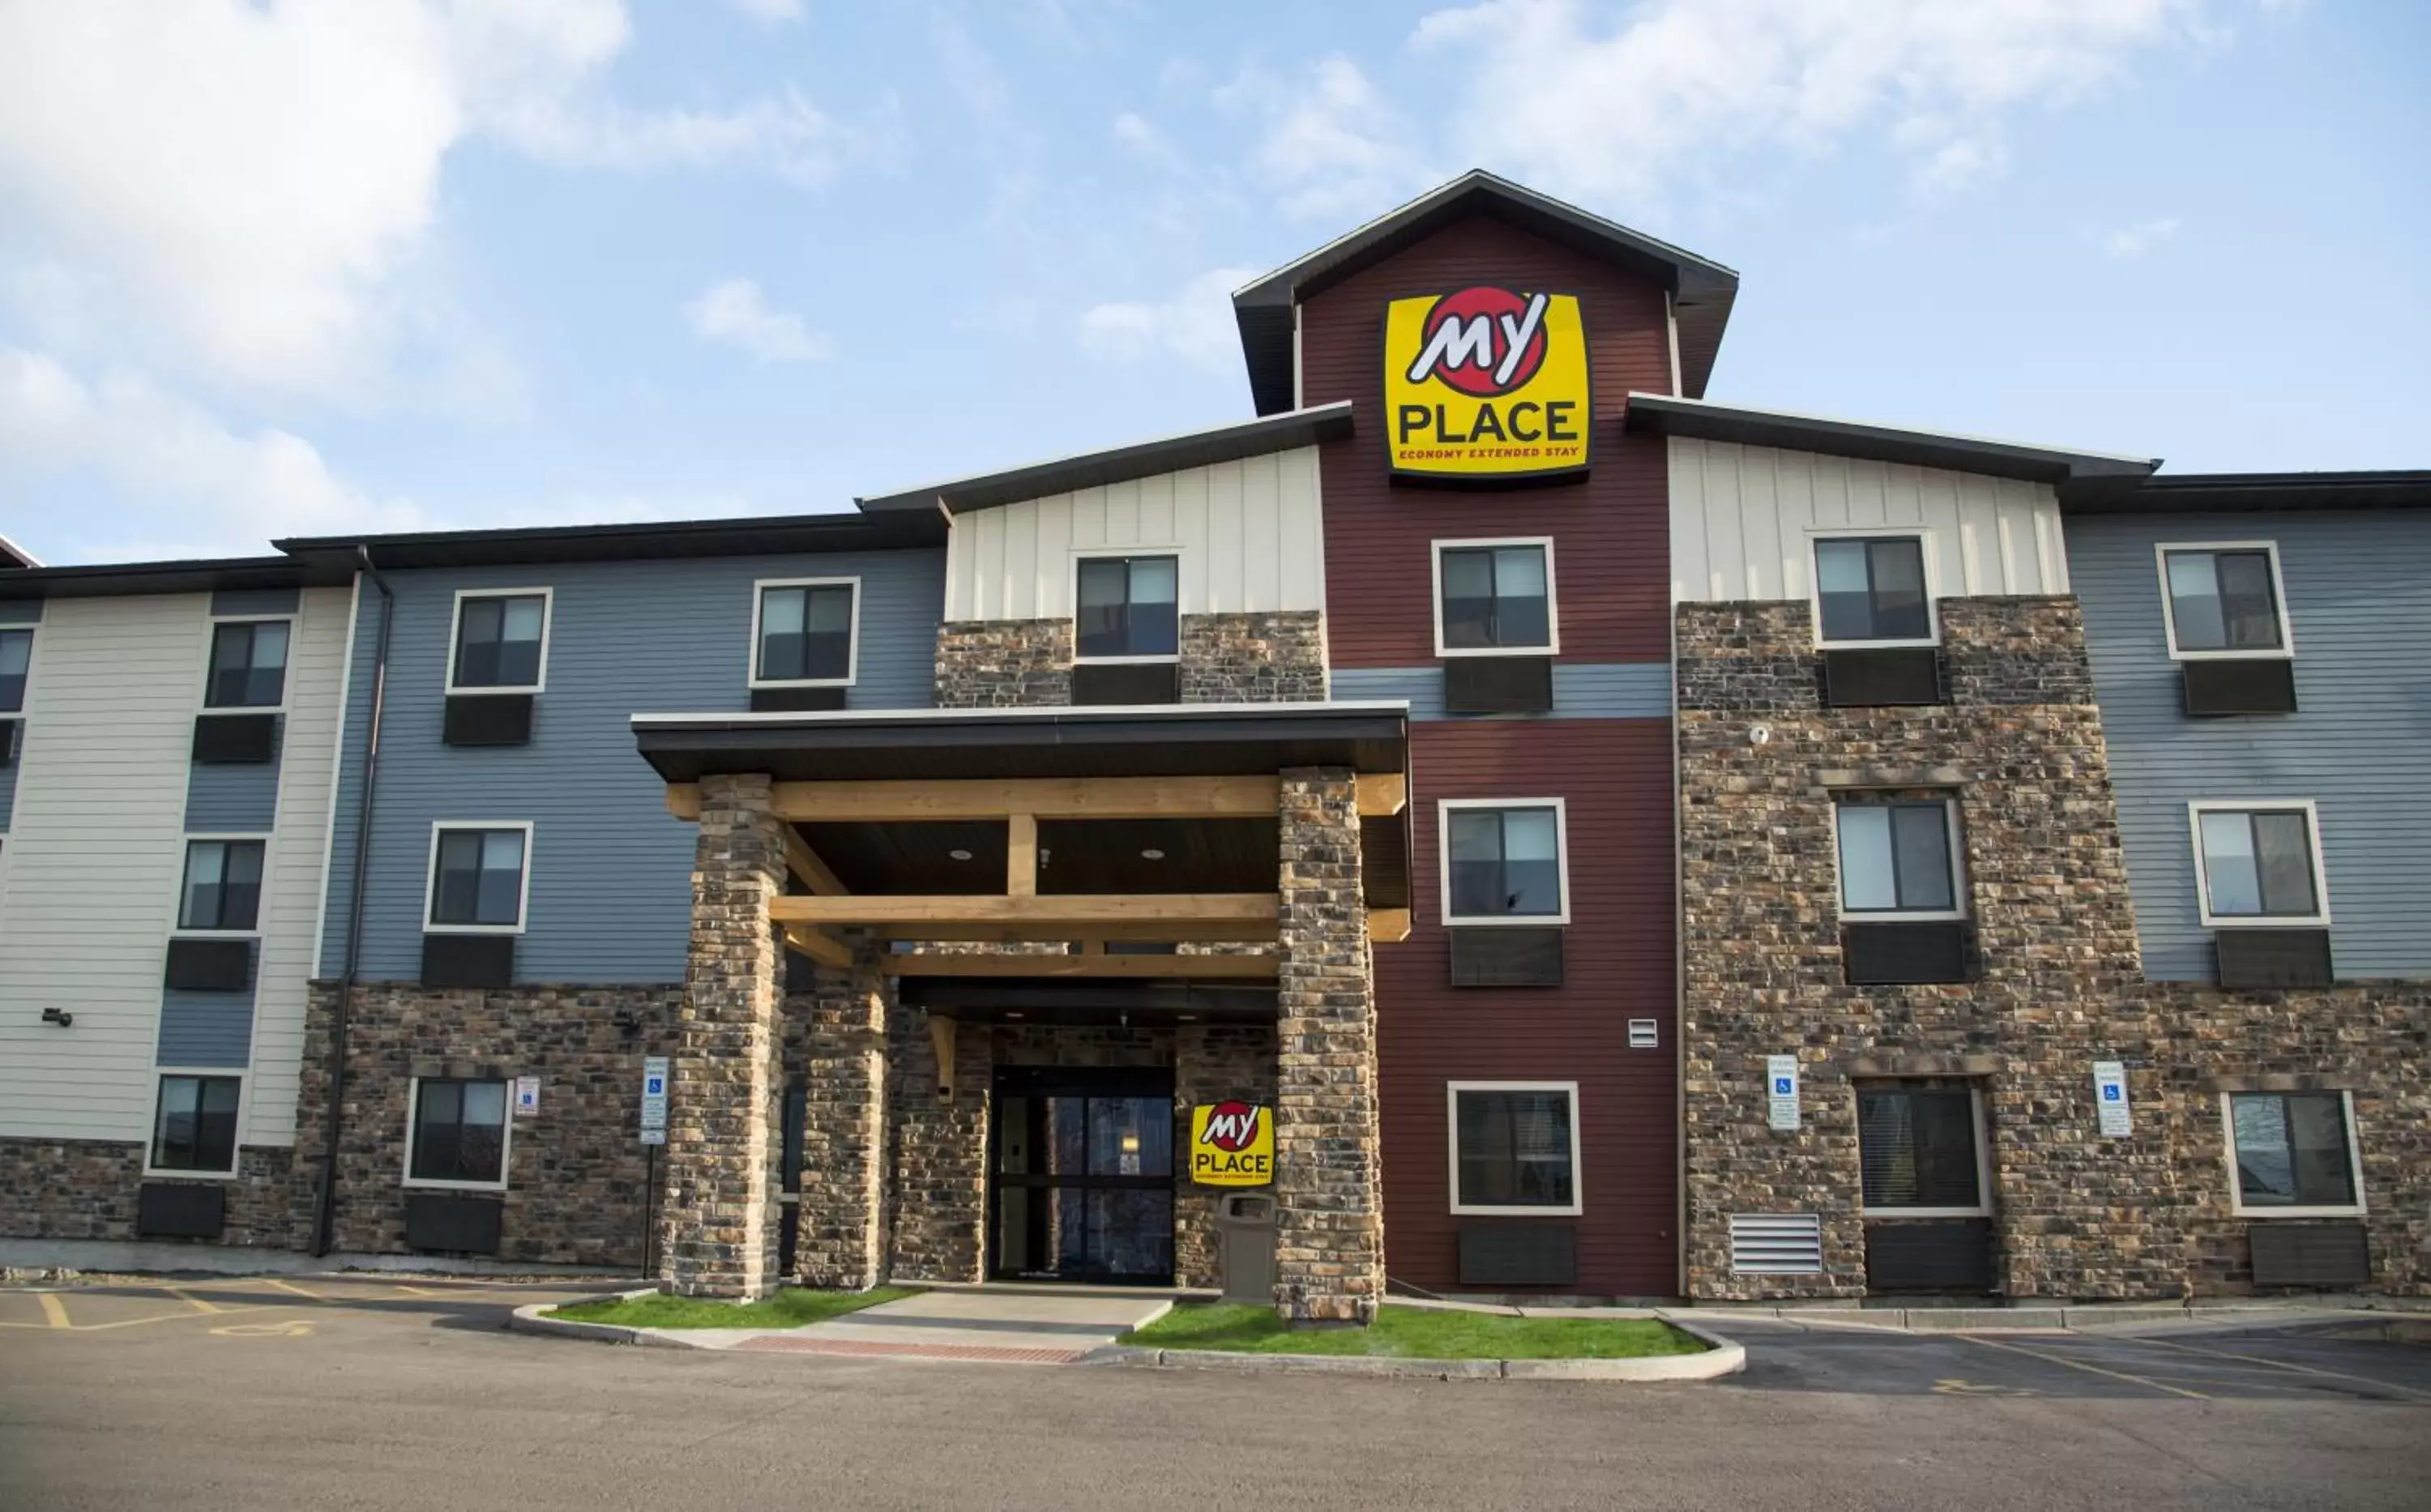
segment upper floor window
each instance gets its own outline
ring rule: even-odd
[[[1868,535],[1819,539],[1814,542],[1817,623],[1819,644],[1836,646],[1923,645],[1934,642],[1935,630],[1926,578],[1924,542],[1920,535]]]
[[[758,583],[753,685],[797,683],[847,684],[855,678],[858,580],[831,579]]]
[[[236,1168],[241,1085],[240,1077],[173,1074],[159,1077],[154,1135],[149,1153],[150,1169],[202,1175],[231,1173]]]
[[[189,841],[178,918],[179,930],[248,932],[257,928],[265,844],[258,839]]]
[[[291,626],[283,621],[225,622],[214,625],[205,701],[208,708],[274,708],[282,703]]]
[[[506,1184],[507,1151],[510,1130],[507,1084],[500,1080],[421,1078],[412,1086],[407,1184],[443,1186],[501,1188]]]
[[[1164,659],[1178,656],[1178,557],[1163,555],[1080,559],[1077,564],[1076,653],[1081,660]]]
[[[2237,1211],[2270,1217],[2348,1216],[2362,1213],[2363,1201],[2354,1153],[2352,1109],[2345,1092],[2228,1093],[2225,1098]]]
[[[1955,803],[1948,799],[1891,800],[1850,798],[1836,803],[1841,914],[1843,918],[1875,916],[1890,919],[1957,918],[1964,915]]]
[[[1550,540],[1534,539],[1486,542],[1439,542],[1434,545],[1437,580],[1437,654],[1476,654],[1501,651],[1546,653],[1558,649]]]
[[[15,713],[23,711],[27,685],[34,631],[29,628],[0,629],[0,714]]]
[[[531,828],[528,823],[509,826],[458,826],[434,825],[428,919],[429,929],[511,932],[523,927],[528,890],[528,855]]]
[[[546,589],[492,593],[459,593],[456,602],[456,624],[448,690],[538,692],[543,686],[551,593]]]
[[[1449,1088],[1452,1139],[1451,1211],[1457,1214],[1529,1213],[1575,1215],[1582,1212],[1576,1083],[1450,1083]]]
[[[2286,656],[2290,650],[2275,544],[2264,542],[2159,546],[2167,629],[2171,654],[2177,659],[2246,656]]]
[[[2206,926],[2236,923],[2316,925],[2327,923],[2315,809],[2310,801],[2273,804],[2198,803],[2191,806],[2201,888],[2202,920]]]
[[[1567,924],[1568,912],[1564,842],[1565,814],[1562,799],[1497,800],[1444,800],[1441,805],[1445,854],[1443,908],[1447,924],[1503,923]]]

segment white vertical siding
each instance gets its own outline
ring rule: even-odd
[[[949,548],[946,614],[949,620],[1070,618],[1074,558],[1079,552],[1161,549],[1180,554],[1181,612],[1191,613],[1323,609],[1323,546],[1317,448],[1312,446],[974,511],[955,517]]]
[[[1756,446],[1673,437],[1669,442],[1670,533],[1674,601],[1799,600],[1810,595],[1811,532],[1820,529],[1917,526],[1930,538],[1936,593],[1948,596],[2065,594],[2069,589],[2055,496],[2049,486],[2026,481]]]

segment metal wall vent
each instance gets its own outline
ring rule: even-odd
[[[1633,1018],[1628,1021],[1628,1046],[1634,1050],[1648,1050],[1659,1048],[1658,1021],[1651,1018]]]
[[[1814,1214],[1735,1214],[1730,1217],[1732,1269],[1735,1274],[1818,1274],[1823,1271],[1820,1218]]]

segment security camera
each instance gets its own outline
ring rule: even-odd
[[[42,1017],[43,1022],[54,1024],[63,1028],[71,1026],[75,1020],[72,1013],[57,1007],[44,1008]]]

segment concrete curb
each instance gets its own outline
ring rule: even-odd
[[[719,1346],[682,1337],[679,1331],[553,1319],[543,1315],[563,1303],[541,1302],[515,1307],[506,1325],[510,1331],[606,1343],[683,1350],[715,1349]],[[658,1294],[656,1286],[611,1294],[620,1301]]]
[[[1743,1371],[1747,1362],[1745,1347],[1699,1326],[1657,1312],[1651,1314],[1708,1344],[1706,1352],[1696,1354],[1621,1359],[1447,1359],[1258,1353],[1112,1346],[1087,1354],[1078,1363],[1145,1368],[1195,1369],[1245,1373],[1316,1373],[1442,1381],[1504,1379],[1683,1382],[1711,1380]]]
[[[1920,1335],[2065,1331],[2085,1333],[2165,1326],[2229,1333],[2263,1333],[2372,1316],[2387,1319],[2392,1314],[2378,1309],[2299,1304],[2253,1303],[2240,1305],[2199,1306],[2097,1303],[2071,1305],[1996,1307],[1860,1308],[1797,1306],[1734,1306],[1659,1311],[1658,1315],[1685,1329],[1693,1315],[1718,1319],[1735,1317],[1822,1328]]]

